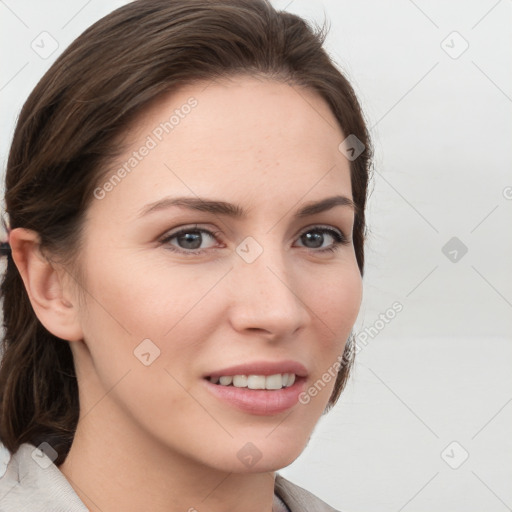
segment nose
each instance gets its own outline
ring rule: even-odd
[[[230,279],[229,285],[232,299],[230,310],[230,320],[233,328],[239,332],[256,332],[269,340],[276,340],[296,335],[297,331],[306,326],[310,318],[310,311],[307,305],[303,287],[304,280],[299,279],[290,263],[286,261],[282,252],[277,249],[271,252],[267,248],[255,261],[248,263],[239,257],[229,275]]]

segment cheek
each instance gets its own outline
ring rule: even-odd
[[[310,399],[314,399],[319,410],[323,410],[330,396],[335,384],[335,378],[340,366],[335,366],[339,361],[358,315],[362,297],[362,280],[358,269],[356,265],[354,268],[343,268],[335,272],[330,272],[330,276],[317,280],[318,285],[309,287],[306,297],[308,297],[307,303],[312,312],[312,316],[315,344],[311,349],[310,357],[314,364],[315,380],[318,384],[311,395]]]
[[[117,265],[105,265],[98,261],[90,266],[96,270],[88,277],[88,287],[94,300],[92,306],[97,312],[99,305],[101,319],[123,335],[130,334],[133,341],[148,338],[161,341],[165,343],[174,332],[181,330],[183,321],[188,322],[191,317],[197,316],[199,311],[211,304],[210,296],[215,295],[215,288],[227,269],[216,266],[200,272],[192,265],[174,265],[148,259],[148,257],[118,258],[123,261]]]
[[[143,397],[149,383],[148,378],[157,380],[152,382],[151,389],[164,390],[166,404],[174,396],[180,396],[184,392],[171,376],[181,383],[185,383],[194,376],[186,368],[196,368],[195,362],[204,349],[203,345],[219,322],[222,299],[226,294],[220,281],[225,272],[222,268],[199,272],[191,265],[176,266],[156,264],[148,265],[147,258],[116,258],[123,263],[116,265],[96,261],[89,266],[95,270],[88,275],[87,290],[87,315],[84,319],[83,330],[94,368],[104,388],[109,389],[122,379],[123,387],[138,383],[126,396],[137,397],[144,403],[155,405],[158,401],[158,393]]]
[[[328,338],[337,338],[339,334],[349,333],[358,315],[362,298],[362,280],[357,266],[350,266],[345,268],[329,269],[329,275],[318,276],[315,282],[310,282],[307,287],[307,294],[303,295],[307,298],[307,303],[313,313],[314,321],[323,325]]]
[[[214,276],[205,276],[201,279],[195,279],[189,273],[168,269],[137,267],[133,260],[131,265],[106,265],[97,261],[90,266],[95,270],[88,275],[86,308],[82,318],[84,335],[89,351],[90,363],[85,361],[84,367],[91,370],[91,379],[97,384],[90,389],[92,405],[103,396],[104,390],[112,390],[109,396],[128,413],[135,414],[143,424],[145,414],[152,417],[158,425],[169,426],[169,410],[186,412],[192,406],[182,386],[188,387],[189,374],[186,369],[192,367],[199,350],[198,341],[207,337],[207,326],[200,322],[200,318],[212,304],[205,295],[215,282]]]

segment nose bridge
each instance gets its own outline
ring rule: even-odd
[[[269,239],[264,245],[258,244],[254,239],[246,240],[237,247],[238,256],[236,260],[233,277],[234,305],[232,320],[236,328],[241,329],[251,328],[264,330],[275,335],[280,334],[292,333],[304,324],[308,319],[307,309],[298,293],[296,280],[290,262],[286,261],[286,256],[280,244],[272,244]]]

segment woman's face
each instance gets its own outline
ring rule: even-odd
[[[302,452],[333,391],[334,379],[322,375],[334,369],[358,314],[363,288],[351,238],[355,213],[348,201],[321,202],[339,195],[352,200],[349,162],[337,147],[345,138],[327,104],[315,93],[278,82],[239,77],[230,81],[188,86],[150,105],[129,134],[130,146],[99,185],[87,214],[80,264],[85,271],[84,300],[78,317],[85,341],[72,344],[79,381],[82,411],[90,425],[108,420],[113,428],[110,443],[162,450],[197,463],[232,472],[271,471],[288,465]],[[298,395],[317,383],[317,391],[300,400]],[[295,382],[281,377],[277,374],[294,374]],[[235,374],[235,385],[225,386]]]

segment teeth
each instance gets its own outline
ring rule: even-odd
[[[278,390],[284,387],[290,387],[295,381],[296,376],[292,373],[287,373],[283,374],[276,374],[268,376],[258,375],[239,375],[231,376],[211,377],[210,381],[215,384],[219,384],[225,386],[231,385],[240,388],[247,388],[257,390],[257,389]]]
[[[266,387],[266,380],[265,376],[251,375],[249,375],[247,379],[247,387],[250,389],[265,389]]]
[[[233,386],[238,387],[247,387],[248,381],[248,377],[244,375],[237,375],[233,377]]]
[[[282,375],[278,374],[276,375],[269,376],[264,379],[264,384],[266,389],[281,389],[284,385]],[[285,373],[286,380],[287,382],[287,376]]]

